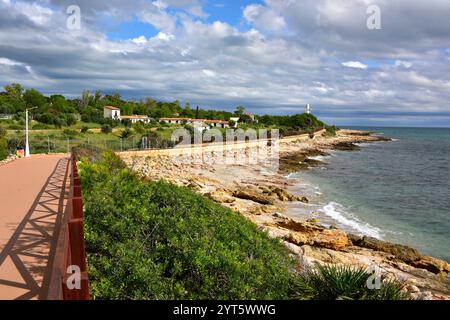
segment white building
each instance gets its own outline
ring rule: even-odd
[[[104,118],[110,118],[110,119],[122,121],[123,120],[128,120],[132,123],[134,124],[138,122],[148,123],[152,120],[148,116],[140,115],[126,116],[122,116],[119,108],[111,106],[105,106],[104,109]]]
[[[160,118],[160,122],[162,122],[170,124],[187,124],[195,126],[204,125],[202,124],[207,125],[210,127],[214,127],[227,128],[229,127],[229,123],[228,121],[218,120],[198,119],[186,118]]]
[[[110,106],[105,106],[104,109],[104,118],[110,118],[116,120],[121,120],[121,116],[120,109],[116,107]]]
[[[307,104],[305,107],[305,113],[307,114],[311,114],[311,111],[310,104]]]
[[[146,123],[144,124],[150,123],[151,120],[152,119],[146,116],[138,115],[134,115],[132,116],[123,116],[122,115],[121,120],[128,120],[133,124],[140,122]]]
[[[234,122],[234,128],[237,128],[238,126],[238,122],[239,124],[240,117],[232,117],[231,116],[230,121]]]

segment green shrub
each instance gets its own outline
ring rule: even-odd
[[[9,154],[8,147],[6,139],[2,138],[0,138],[0,161],[5,159],[7,158]]]
[[[103,124],[101,128],[101,132],[107,134],[111,133],[112,131],[112,126],[108,124]]]
[[[123,139],[127,139],[133,136],[133,130],[129,128],[126,128],[120,132],[120,138]]]
[[[326,132],[325,135],[328,136],[333,137],[331,136],[336,136],[336,134],[339,129],[335,126],[328,126],[327,124],[326,128]]]
[[[402,291],[403,287],[401,283],[393,281],[389,281],[384,278],[381,279],[381,285],[380,289],[369,289],[367,283],[373,274],[366,269],[358,267],[335,265],[323,266],[317,264],[315,269],[308,269],[301,273],[296,279],[293,289],[295,298],[305,300],[401,300],[410,298],[408,294]]]
[[[78,135],[79,134],[78,131],[71,129],[64,129],[63,132],[63,136],[68,137],[74,137]]]
[[[34,130],[43,130],[54,129],[54,126],[52,125],[41,123],[37,123],[32,126],[33,131]]]
[[[7,133],[7,130],[2,126],[0,126],[0,139],[5,138]]]
[[[107,151],[99,155],[86,154],[79,165],[85,208],[85,235],[92,297],[96,299],[287,299],[292,281],[294,264],[286,249],[278,240],[272,239],[245,218],[187,189],[164,182],[147,182],[140,179],[130,171],[118,157]]]

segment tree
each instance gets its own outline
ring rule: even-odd
[[[250,115],[244,114],[240,116],[239,121],[240,122],[248,124],[252,124],[254,122],[252,117]]]
[[[84,111],[84,109],[88,107],[90,102],[90,94],[88,90],[83,90],[80,101],[79,100],[78,109],[80,113],[83,113]]]
[[[6,92],[8,97],[15,100],[18,100],[22,98],[23,91],[24,91],[23,87],[19,84],[15,83],[12,83],[12,84],[4,86],[5,92]]]
[[[101,131],[102,133],[107,134],[111,133],[112,131],[112,127],[108,124],[104,124],[103,126],[102,124]]]
[[[6,93],[5,101],[9,104],[12,109],[12,113],[25,110],[25,103],[23,99],[23,89],[21,85],[16,83],[14,83],[10,85],[6,85],[4,88]]]
[[[244,115],[245,111],[245,108],[242,106],[238,106],[235,111],[234,114],[235,116],[240,117],[243,115]]]
[[[24,99],[27,107],[29,108],[37,106],[40,110],[38,111],[41,111],[46,112],[45,108],[47,107],[48,103],[47,104],[47,99],[43,94],[38,91],[34,89],[29,89],[27,90],[26,90],[23,96]]]

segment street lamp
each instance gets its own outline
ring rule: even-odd
[[[28,112],[31,110],[37,109],[39,107],[34,107],[25,110],[26,114],[26,140],[25,153],[25,157],[30,157],[29,146],[28,128]]]

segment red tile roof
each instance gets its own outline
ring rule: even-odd
[[[121,116],[122,119],[149,119],[149,117],[144,115],[135,115],[131,116]]]
[[[119,108],[112,106],[104,106],[104,108],[112,110],[121,110]]]
[[[160,120],[165,121],[187,121],[196,122],[215,123],[227,124],[229,123],[228,121],[218,120],[199,119],[187,118],[160,118]]]

